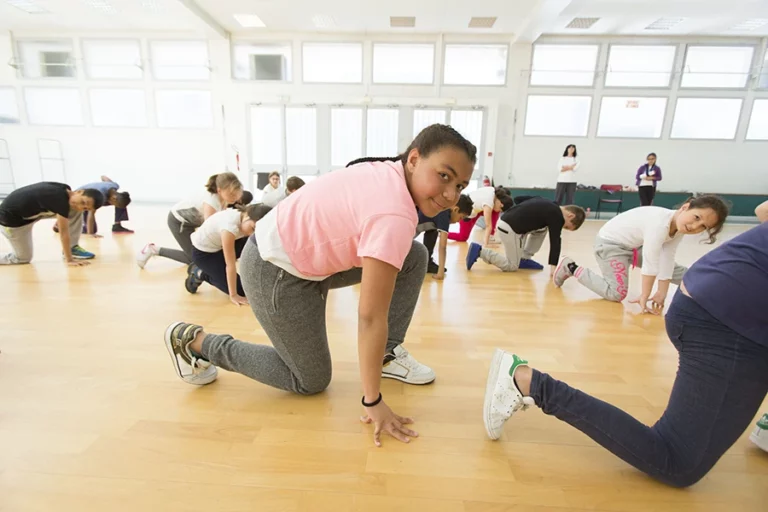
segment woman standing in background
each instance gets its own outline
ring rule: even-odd
[[[662,179],[661,169],[656,164],[657,157],[655,153],[650,153],[647,157],[647,163],[640,166],[636,174],[636,186],[638,186],[641,206],[648,206],[652,205],[656,190],[656,183]]]
[[[558,171],[559,173],[556,188],[556,193],[555,202],[559,205],[568,205],[573,204],[577,181],[575,175],[575,171],[577,171],[580,165],[577,156],[577,150],[575,145],[571,144],[566,147],[564,152],[558,163]]]

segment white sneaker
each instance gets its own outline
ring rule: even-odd
[[[524,410],[536,404],[532,397],[524,397],[515,384],[513,376],[517,368],[529,364],[517,356],[496,348],[491,364],[487,381],[483,412],[485,425],[488,436],[493,440],[500,439],[505,422],[516,412],[520,409]]]
[[[182,380],[190,384],[203,385],[213,382],[217,377],[217,368],[208,361],[195,357],[191,352],[188,347],[202,327],[197,325],[180,322],[175,322],[166,329],[164,337],[165,344],[177,374]]]
[[[145,245],[143,249],[137,254],[136,260],[138,265],[140,269],[143,269],[150,258],[159,254],[159,250],[154,243],[150,243]]]
[[[761,419],[757,422],[756,427],[750,435],[750,440],[756,445],[764,451],[768,452],[768,414],[764,414]]]
[[[395,347],[392,353],[385,354],[385,359],[384,366],[382,370],[382,377],[395,379],[410,384],[419,385],[428,384],[434,381],[436,377],[434,371],[427,366],[420,363],[411,356],[408,351],[400,345]]]
[[[561,259],[553,275],[553,282],[556,287],[560,288],[568,278],[573,277],[573,275],[568,267],[569,263],[576,263],[571,257],[564,256]]]

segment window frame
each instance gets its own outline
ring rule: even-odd
[[[41,38],[27,37],[17,38],[11,37],[12,45],[12,55],[13,59],[18,65],[16,72],[16,76],[18,80],[44,81],[63,82],[77,82],[80,78],[80,67],[78,64],[77,45],[74,38],[61,37]],[[51,77],[47,76],[33,77],[28,77],[24,75],[24,70],[25,64],[20,51],[20,44],[25,43],[55,43],[58,42],[69,42],[71,46],[71,52],[73,76],[69,77]]]
[[[366,41],[362,40],[347,41],[339,40],[307,40],[301,42],[301,54],[300,58],[301,66],[301,79],[299,83],[310,85],[337,85],[344,86],[363,85],[365,82],[365,65],[366,63],[365,46]],[[306,81],[305,74],[304,64],[305,66],[304,50],[307,45],[359,45],[361,50],[360,67],[360,80],[355,82],[335,82],[313,81]]]
[[[532,94],[530,91],[526,94],[526,98],[524,110],[522,118],[522,137],[529,137],[561,138],[565,137],[581,139],[589,139],[592,117],[592,111],[594,107],[595,94],[575,94],[555,93],[551,92],[545,93],[538,93]],[[586,135],[542,135],[538,134],[530,135],[526,133],[529,98],[532,96],[576,97],[589,98],[590,100],[590,106],[586,132]]]
[[[8,90],[12,91],[14,103],[18,122],[12,123],[0,123],[3,128],[11,126],[22,126],[24,123],[24,115],[26,112],[22,113],[22,103],[21,98],[18,91],[16,86],[10,85],[0,85],[0,90]]]
[[[511,55],[511,46],[509,42],[456,42],[458,41],[449,42],[443,41],[441,58],[440,81],[440,87],[458,87],[477,88],[481,87],[496,88],[506,88],[509,84],[510,61]],[[505,47],[507,52],[506,56],[504,82],[501,84],[452,84],[446,83],[445,78],[447,62],[447,46],[494,46]]]
[[[731,91],[746,91],[750,89],[751,82],[754,78],[755,60],[760,52],[760,46],[756,43],[749,44],[732,42],[730,43],[685,43],[685,47],[679,73],[679,80],[677,84],[678,91],[723,91],[727,92]],[[748,47],[753,49],[752,57],[749,68],[746,73],[745,85],[741,87],[737,87],[683,86],[683,80],[686,73],[687,61],[689,50],[693,47]]]
[[[595,139],[622,140],[660,140],[664,139],[664,129],[672,98],[668,95],[664,96],[646,94],[642,95],[614,94],[601,94],[599,98],[599,104],[595,129]],[[657,137],[636,137],[620,136],[616,137],[608,136],[599,136],[600,119],[603,108],[603,98],[625,98],[627,97],[657,99],[662,99],[666,100],[662,119],[660,135]]]
[[[747,118],[746,127],[744,134],[744,143],[764,143],[768,142],[768,137],[762,139],[758,138],[749,138],[749,130],[751,123],[755,104],[757,101],[761,101],[768,102],[768,97],[754,97],[750,103],[749,110],[749,114]]]
[[[147,39],[147,60],[149,67],[151,80],[163,83],[177,82],[184,83],[195,83],[202,84],[211,82],[213,77],[213,71],[211,58],[210,45],[207,39],[182,38],[156,39]],[[207,56],[207,61],[208,77],[203,79],[175,78],[159,78],[156,72],[154,55],[152,46],[156,43],[191,43],[204,43],[206,48]]]
[[[409,86],[420,87],[435,86],[437,82],[437,77],[438,73],[437,66],[438,62],[437,55],[437,44],[433,41],[396,41],[372,40],[370,46],[370,81],[371,85],[384,86]],[[432,46],[432,81],[427,83],[401,82],[376,82],[374,78],[375,68],[375,45],[403,46],[416,45]]]
[[[657,91],[670,90],[674,82],[677,73],[675,66],[678,62],[680,54],[680,44],[671,42],[669,43],[653,42],[655,43],[642,44],[632,43],[633,44],[613,43],[608,44],[603,75],[602,88],[610,90],[617,90],[638,89],[650,91],[657,90]],[[633,47],[674,47],[674,54],[672,64],[669,74],[669,80],[666,86],[649,86],[627,85],[607,85],[611,51],[614,46]],[[684,57],[687,55],[687,48]],[[680,75],[682,78],[682,71]]]
[[[598,82],[598,74],[601,72],[600,65],[601,54],[603,45],[596,40],[591,42],[580,42],[576,43],[564,42],[542,42],[533,44],[529,62],[529,68],[527,84],[527,88],[548,89],[562,88],[571,90],[586,89],[596,89]],[[595,67],[593,71],[592,83],[588,85],[540,85],[531,83],[534,70],[533,65],[536,46],[597,46],[597,52],[595,62]]]
[[[275,84],[291,84],[296,82],[295,77],[295,71],[294,67],[296,62],[295,50],[293,41],[287,40],[276,40],[267,42],[250,40],[236,40],[231,42],[229,46],[230,50],[230,79],[236,83]],[[235,64],[235,47],[239,45],[270,46],[277,47],[286,46],[290,48],[291,55],[290,70],[291,80],[272,80],[252,79],[236,78],[234,74]]]
[[[94,81],[115,82],[119,81],[140,82],[144,81],[147,77],[147,64],[148,60],[144,54],[144,50],[141,39],[133,38],[98,38],[89,37],[85,38],[81,38],[79,42],[84,77],[90,81]],[[97,42],[129,42],[136,42],[139,50],[139,61],[141,72],[141,77],[135,78],[95,78],[90,75],[88,67],[88,62],[86,51],[86,47],[88,43]]]
[[[768,91],[768,47],[764,48],[758,45],[760,55],[757,56],[759,66],[757,69],[757,75],[754,90],[759,91]],[[761,78],[764,74],[766,77],[766,86],[761,86],[760,84]]]
[[[675,104],[670,125],[669,132],[667,139],[671,141],[675,140],[690,141],[730,142],[738,140],[739,130],[742,124],[742,119],[745,109],[745,97],[723,96],[691,96],[685,95],[675,97]],[[680,99],[693,99],[720,100],[733,99],[741,101],[739,114],[734,132],[733,138],[702,138],[680,137],[675,137],[672,135],[677,115],[677,107]]]

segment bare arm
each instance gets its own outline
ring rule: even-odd
[[[206,220],[217,211],[210,205],[206,203],[203,203],[203,214],[204,220]]]
[[[89,264],[89,262],[80,260],[75,260],[72,255],[71,241],[69,233],[69,218],[59,215],[57,217],[57,221],[62,249],[66,263],[71,266],[84,266]]]
[[[95,225],[95,210],[94,210],[89,211],[87,226],[87,234],[90,235],[95,235],[95,230],[96,232]]]
[[[438,271],[434,278],[438,280],[444,279],[445,271],[445,265],[447,257],[447,251],[448,233],[441,231],[439,233],[438,262]]]
[[[492,214],[493,212],[492,207],[486,205],[483,207],[484,221],[486,226],[485,231],[484,241],[483,245],[486,246],[489,244],[493,228],[492,223]]]
[[[760,223],[768,222],[768,201],[765,201],[756,208],[755,213]]]
[[[226,275],[229,295],[231,300],[236,304],[240,305],[247,302],[244,297],[240,296],[237,289],[237,276],[238,278],[236,263],[237,260],[235,252],[235,238],[234,234],[228,231],[221,231],[222,248],[226,265]]]
[[[101,181],[106,182],[111,182],[114,180],[112,180],[108,177],[106,175],[102,175],[101,177]]]

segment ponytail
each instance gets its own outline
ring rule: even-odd
[[[216,183],[216,179],[217,181],[218,174],[213,174],[215,175],[210,176],[205,186],[206,189],[209,193],[214,194],[217,192]]]
[[[216,194],[221,189],[243,190],[242,184],[237,176],[231,172],[226,172],[210,176],[206,184],[206,190],[212,194]]]
[[[366,157],[357,159],[352,161],[348,163],[345,167],[350,167],[358,164],[372,162],[379,162],[388,161],[393,162],[402,161],[403,157],[400,155],[393,157]]]

